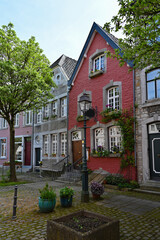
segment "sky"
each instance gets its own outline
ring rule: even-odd
[[[31,36],[35,36],[36,40],[44,51],[44,53],[51,63],[55,61],[63,54],[77,60],[81,52],[93,23],[94,21],[102,27],[106,22],[110,21],[112,17],[118,13],[119,6],[117,0],[54,0],[0,0],[0,8],[1,12],[0,17],[0,27],[3,25],[8,25],[9,22],[12,22],[18,37],[22,40],[28,40]],[[122,37],[116,33],[115,37]]]

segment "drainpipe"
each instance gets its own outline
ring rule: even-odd
[[[32,132],[31,145],[31,170],[33,173],[34,169],[33,159],[33,155],[34,151],[33,153],[34,147],[34,111],[33,109],[33,113],[32,124]]]
[[[133,105],[134,103],[133,110],[133,115],[135,119],[136,117],[135,102],[135,71],[133,68]],[[136,150],[136,123],[134,120],[134,150],[135,164],[135,168],[137,165]]]
[[[69,145],[69,136],[68,132],[69,128],[69,96],[70,86],[67,86],[67,156],[68,156],[69,150],[68,151]],[[68,163],[68,157],[67,158],[67,165]]]

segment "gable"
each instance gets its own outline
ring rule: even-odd
[[[79,70],[83,62],[85,55],[85,54],[90,46],[91,43],[94,38],[96,32],[98,32],[105,41],[114,49],[119,49],[120,51],[120,55],[122,55],[123,54],[119,46],[118,45],[118,39],[111,34],[108,33],[101,27],[94,22],[91,29],[87,39],[85,43],[79,58],[77,62],[76,66],[70,79],[68,82],[68,85],[71,86],[74,81]],[[131,61],[126,61],[129,66],[132,67],[133,67],[133,62]]]

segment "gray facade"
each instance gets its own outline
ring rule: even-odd
[[[136,149],[137,171],[138,179],[139,183],[145,184],[150,181],[160,181],[160,131],[159,127],[160,121],[160,99],[158,95],[160,90],[158,87],[153,91],[151,87],[148,83],[147,76],[148,71],[153,71],[146,68],[142,70],[136,70],[135,75],[135,101],[137,105],[136,112],[137,127],[136,130]],[[154,84],[157,80],[157,86],[159,83],[159,78],[154,78],[151,84]],[[151,97],[149,94],[153,94],[154,91],[156,91],[156,95]]]
[[[34,161],[33,166],[38,166],[40,161],[42,161],[42,170],[52,170],[53,166],[67,155],[67,86],[69,78],[73,71],[76,63],[76,61],[63,55],[57,60],[51,66],[54,75],[53,80],[56,84],[58,86],[52,89],[54,98],[49,101],[47,105],[42,108],[41,110],[34,113],[34,132],[33,157]]]

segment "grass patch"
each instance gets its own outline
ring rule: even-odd
[[[8,186],[17,185],[24,184],[29,183],[25,181],[13,182],[4,182],[0,181],[0,186]]]

